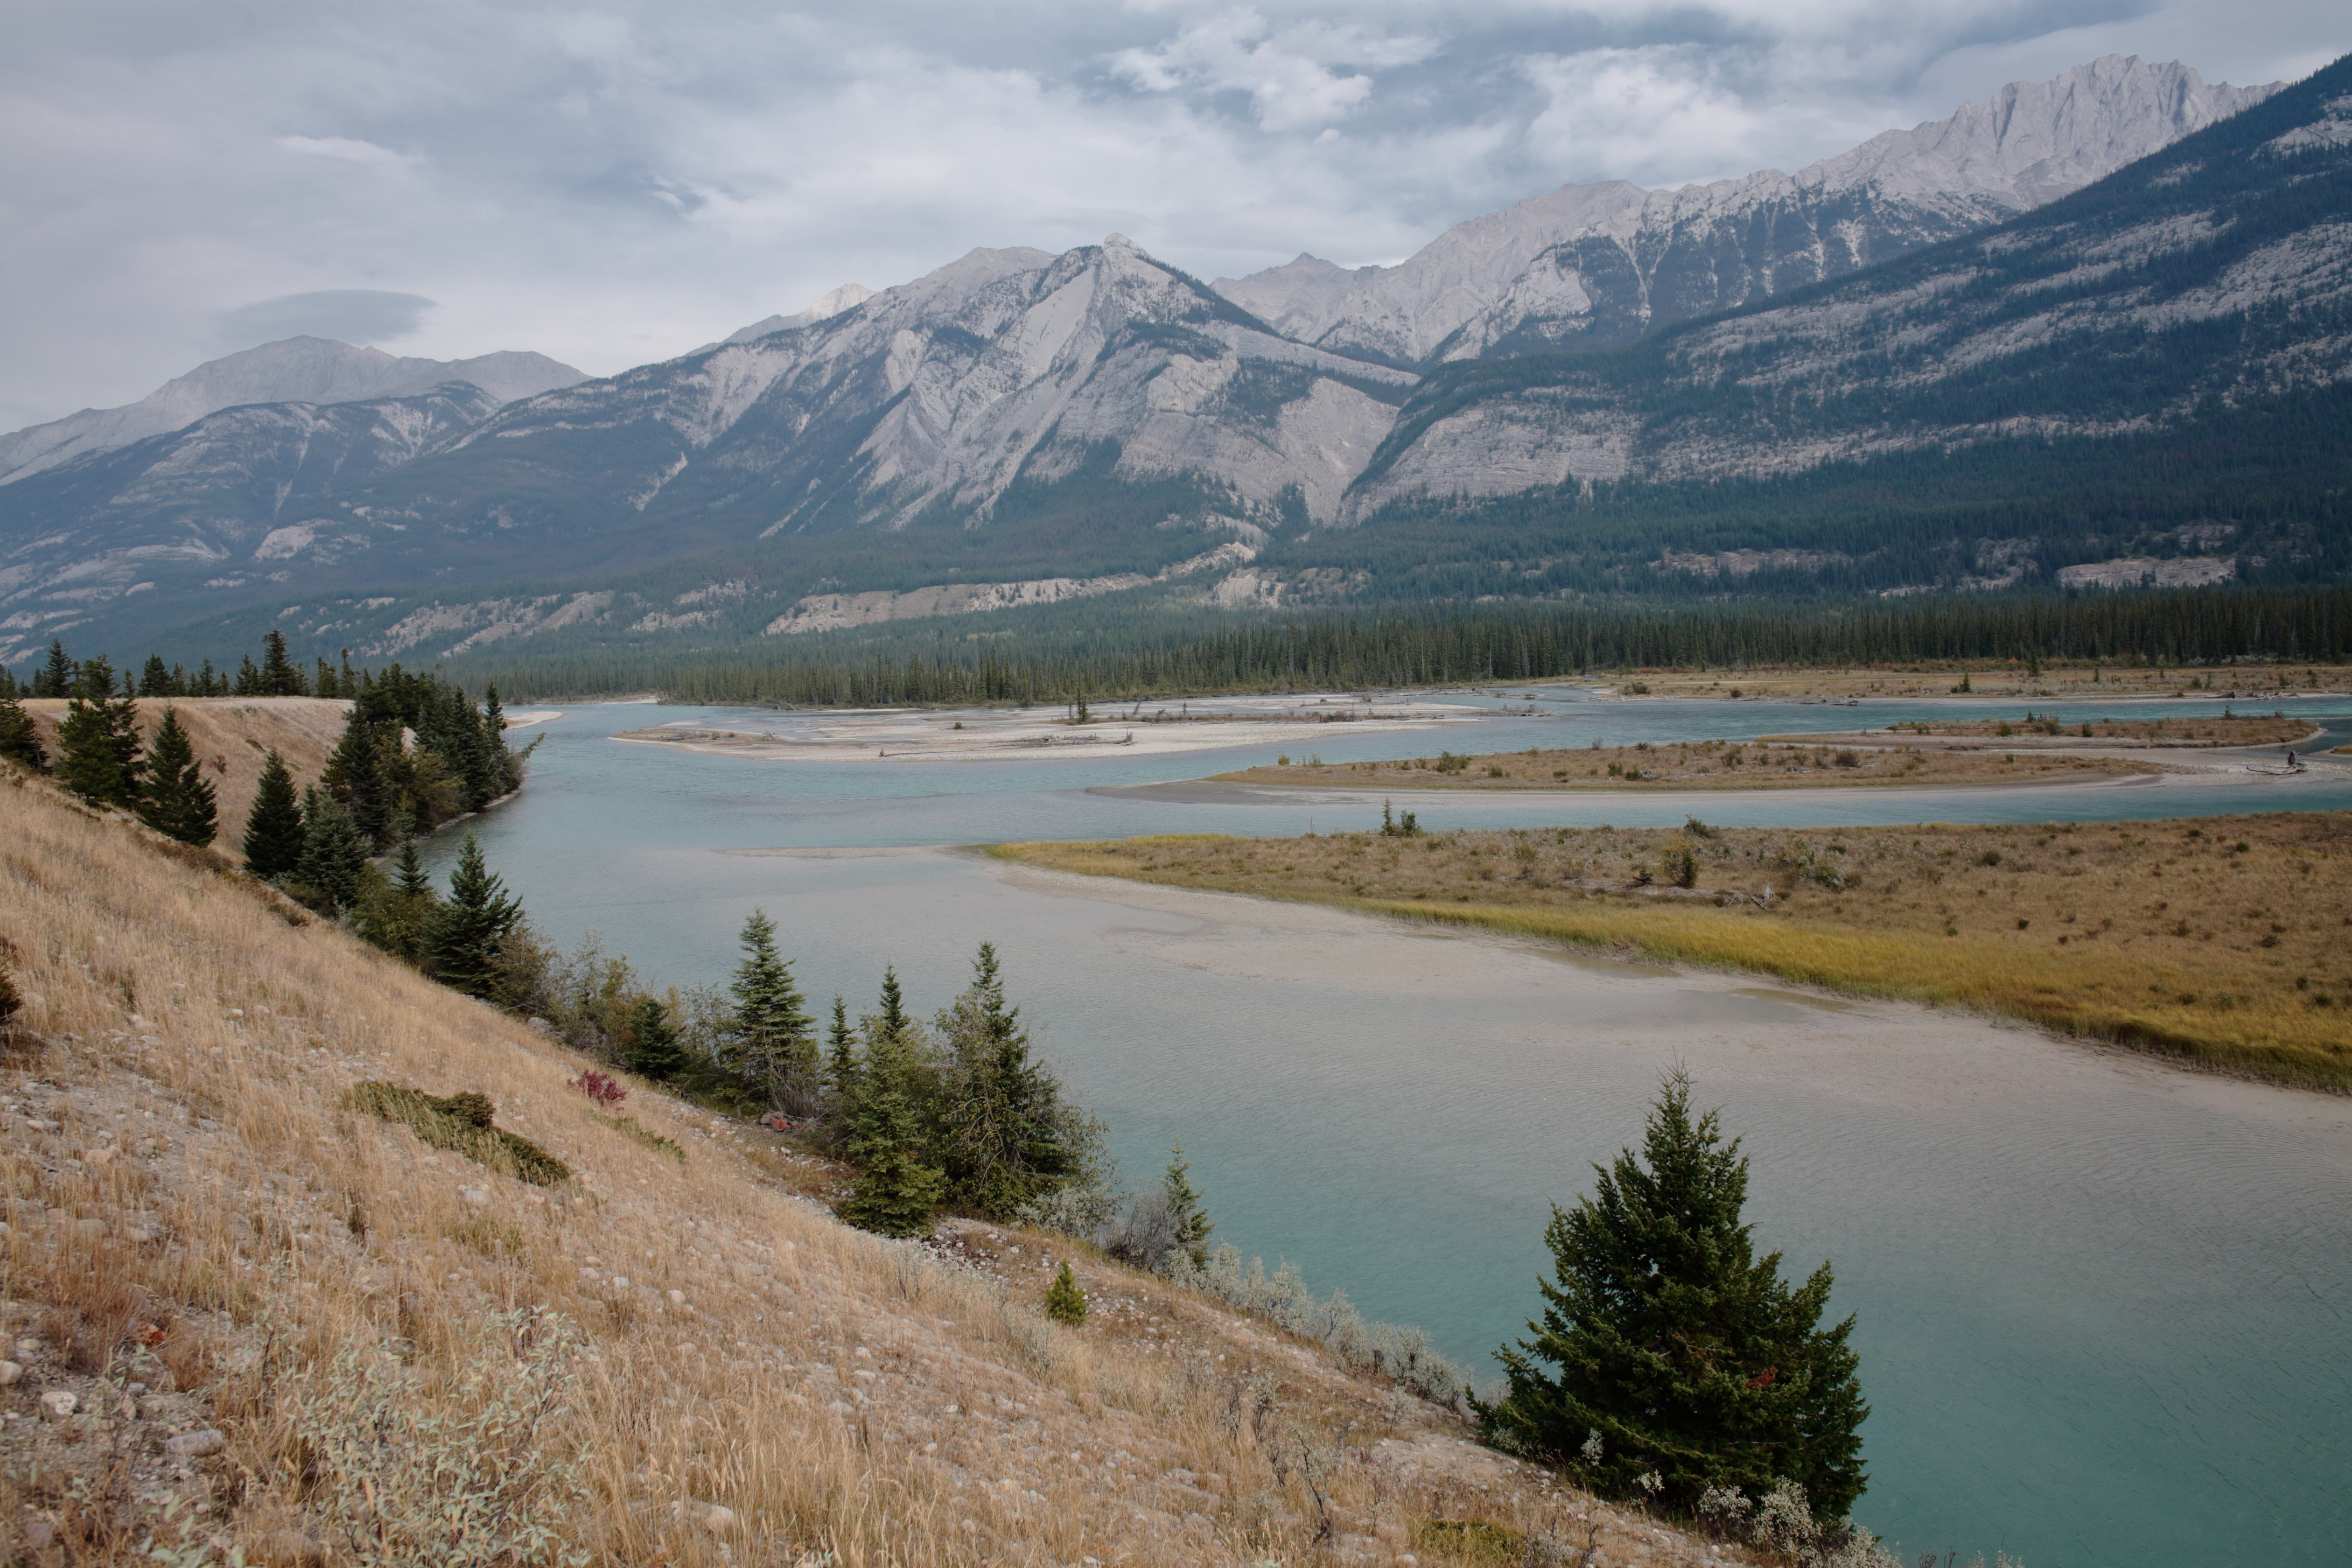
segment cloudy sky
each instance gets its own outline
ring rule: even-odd
[[[1030,0],[506,4],[499,0],[11,0],[0,87],[0,429],[134,399],[207,357],[303,331],[437,358],[534,348],[600,374],[681,352],[848,280],[887,287],[981,245],[1064,248],[1118,230],[1202,277],[1242,274],[1307,250],[1348,264],[1400,259],[1452,222],[1568,182],[1624,177],[1650,186],[1791,168],[2110,51],[2189,62],[2210,79],[2249,83],[2301,76],[2352,46],[2352,26],[2330,0],[1553,0],[1037,4]]]

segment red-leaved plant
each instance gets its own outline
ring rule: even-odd
[[[595,1070],[583,1070],[578,1078],[569,1081],[567,1086],[579,1089],[601,1106],[616,1105],[626,1098],[628,1091],[610,1076]]]

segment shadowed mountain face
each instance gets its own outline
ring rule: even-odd
[[[1628,343],[1653,326],[1753,302],[1995,223],[2059,197],[2260,100],[2277,89],[2207,85],[2189,67],[2107,56],[2048,82],[2011,84],[1989,103],[1906,132],[1888,132],[1848,153],[1787,175],[1776,171],[1678,191],[1647,191],[1622,182],[1568,187],[1456,226],[1401,266],[1348,270],[1311,257],[1214,287],[1286,333],[1321,346],[1404,364]]]
[[[1577,187],[1485,221],[1501,233],[1544,207],[1553,276],[1598,277],[1575,247],[1625,261],[1632,295],[1586,289],[1585,330],[1612,299],[1657,300],[1676,278],[1723,289],[1772,225],[1732,197],[1762,181],[1811,214],[1853,213],[1860,260],[1895,203],[1925,226],[1999,216],[2136,145],[2116,125],[2135,102],[2152,156],[2021,216],[1799,288],[1776,272],[1760,301],[1658,328],[1617,349],[1449,354],[1505,318],[1433,289],[1411,370],[1306,342],[1321,273],[1298,262],[1259,293],[1268,321],[1117,237],[1065,254],[986,249],[878,295],[851,287],[682,358],[505,403],[474,386],[362,403],[250,405],[0,487],[0,657],[16,660],[57,634],[105,639],[241,615],[376,658],[546,637],[545,647],[779,637],[888,618],[1027,609],[1108,594],[1215,606],[1683,590],[1705,581],[1793,592],[2015,585],[2082,566],[2073,582],[2309,580],[2345,571],[2347,458],[2331,438],[2352,365],[2352,66],[2342,63],[2182,140],[2174,129],[2231,100],[2180,68],[2104,62],[1937,125],[1887,136],[1816,170],[1662,196],[1622,186]],[[1359,294],[1438,274],[1409,267],[1342,278]],[[1507,271],[1509,247],[1462,228],[1449,241]]]
[[[150,437],[182,429],[207,414],[243,405],[286,403],[331,404],[415,395],[450,382],[468,382],[499,403],[586,379],[583,373],[538,353],[506,351],[450,363],[394,356],[378,350],[305,335],[263,345],[206,363],[134,404],[106,410],[84,410],[65,418],[0,436],[0,485]]]

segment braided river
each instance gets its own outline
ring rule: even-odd
[[[1320,1293],[1341,1288],[1366,1316],[1421,1325],[1483,1384],[1492,1352],[1537,1312],[1549,1208],[1589,1190],[1592,1167],[1635,1141],[1662,1073],[1681,1064],[1753,1158],[1748,1217],[1792,1276],[1834,1262],[1833,1315],[1857,1318],[1870,1486],[1855,1514],[1905,1556],[2006,1552],[2032,1566],[2352,1563],[2352,1100],[2238,1082],[1955,1011],[1801,993],[1756,977],[1641,965],[1318,908],[1024,870],[961,849],[987,842],[1182,832],[1279,835],[1374,826],[1381,801],[1357,792],[1186,786],[1181,782],[1310,751],[1327,761],[1845,730],[1951,714],[1953,704],[1622,701],[1548,685],[1419,695],[1450,716],[1402,733],[1343,724],[1183,753],[1105,748],[996,761],[863,754],[940,717],[861,715],[858,751],[789,748],[840,730],[842,716],[613,704],[570,707],[519,733],[543,736],[521,795],[468,825],[542,931],[565,946],[593,931],[659,984],[722,981],[744,916],[764,907],[814,1003],[870,1006],[887,963],[926,1013],[964,984],[977,943],[993,941],[1034,1043],[1077,1099],[1106,1120],[1130,1184],[1152,1180],[1180,1139],[1223,1242],[1301,1267]],[[2294,777],[2235,770],[2109,784],[1695,795],[1399,794],[1427,828],[1717,823],[1793,827],[1919,822],[2052,822],[2352,807],[2352,759],[2318,759]],[[676,725],[744,726],[778,736],[789,754],[761,759],[614,740],[622,731]],[[1982,717],[2217,713],[2221,703],[1984,702]],[[2315,749],[2352,742],[2352,700],[2268,700],[2327,730]],[[444,872],[462,835],[441,835],[427,859]]]

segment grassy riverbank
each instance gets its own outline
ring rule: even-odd
[[[1389,837],[1369,834],[1257,840],[1203,836],[999,846],[992,853],[1027,865],[1180,886],[1320,902],[1674,960],[1740,968],[1863,994],[1966,1005],[2273,1080],[2352,1092],[2352,814],[2314,813],[2082,826],[1906,826],[1833,829],[1563,829]]]
[[[1374,790],[1754,791],[1885,785],[1918,786],[2042,783],[2160,772],[2154,763],[2105,756],[1880,745],[1769,744],[1711,742],[1538,750],[1458,756],[1449,752],[1389,761],[1325,764],[1313,758],[1216,774],[1219,781]]]

